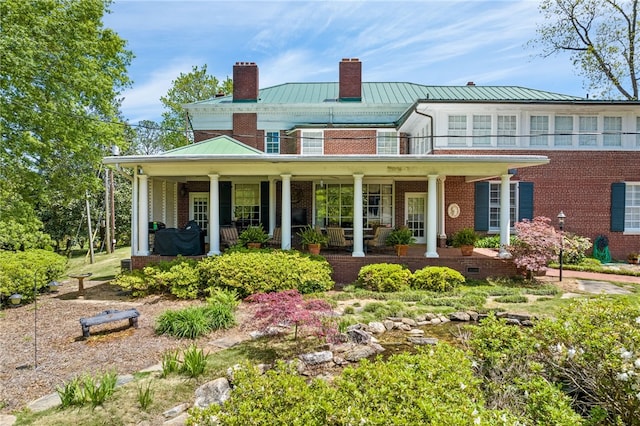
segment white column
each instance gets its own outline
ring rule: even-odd
[[[427,211],[427,227],[426,248],[425,257],[434,258],[439,257],[437,250],[437,179],[438,175],[428,175]]]
[[[441,176],[437,178],[438,188],[438,239],[442,241],[446,241],[446,224],[445,220],[446,216],[445,193],[445,184],[446,176]]]
[[[510,241],[510,179],[512,175],[508,174],[503,174],[501,178],[500,207],[500,245],[499,258],[511,258],[511,255],[507,248]]]
[[[275,178],[269,178],[269,231],[268,229],[269,235],[273,236],[274,230],[276,226],[276,205],[277,201],[276,196],[276,182]]]
[[[363,202],[362,198],[363,182],[363,174],[354,174],[354,197],[353,210],[354,208],[353,216],[354,220],[353,227],[353,248],[352,257],[364,257],[363,244]]]
[[[282,201],[281,224],[281,248],[284,250],[291,250],[291,174],[285,174],[281,175],[282,179]]]
[[[148,186],[148,176],[141,173],[138,177],[139,183],[138,206],[138,233],[139,255],[144,256],[149,255],[149,229],[148,224],[149,220],[148,199],[149,201]]]
[[[137,166],[134,170],[134,173],[132,183],[132,192],[131,207],[132,211],[131,230],[131,255],[135,256],[139,255],[138,236],[138,219],[139,215],[138,208],[138,185]]]
[[[220,218],[219,213],[220,209],[219,204],[219,174],[209,174],[210,182],[209,214],[208,232],[209,234],[209,249],[208,256],[218,255],[221,253],[220,248]]]

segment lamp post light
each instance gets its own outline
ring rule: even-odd
[[[564,241],[563,232],[566,215],[562,211],[557,215],[560,232],[561,242],[560,246],[559,261],[559,281],[562,282],[563,266],[563,239]]]

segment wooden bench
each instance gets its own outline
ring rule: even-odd
[[[82,318],[79,320],[82,327],[83,337],[87,338],[90,334],[89,330],[91,326],[128,319],[129,321],[129,325],[137,329],[138,323],[138,318],[141,314],[134,308],[124,310],[106,310],[94,316],[86,318]]]

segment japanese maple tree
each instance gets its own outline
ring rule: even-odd
[[[532,220],[525,219],[515,224],[517,239],[510,249],[515,265],[520,268],[524,269],[529,277],[534,273],[540,271],[545,270],[549,261],[555,258],[558,252],[561,242],[562,235],[557,232],[551,224],[551,219],[539,215]]]

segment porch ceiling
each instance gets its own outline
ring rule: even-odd
[[[425,177],[429,175],[456,176],[465,176],[470,180],[505,174],[510,169],[549,164],[549,157],[538,155],[483,155],[365,156],[359,155],[331,156],[269,155],[252,156],[242,155],[182,155],[178,157],[156,155],[158,156],[119,156],[105,157],[102,163],[129,168],[140,168],[144,174],[161,177],[205,177],[210,174],[218,174],[221,178],[243,176],[277,176],[290,173],[293,179],[301,177],[318,176],[347,177],[356,174],[363,174],[367,177],[383,177],[404,178]]]

